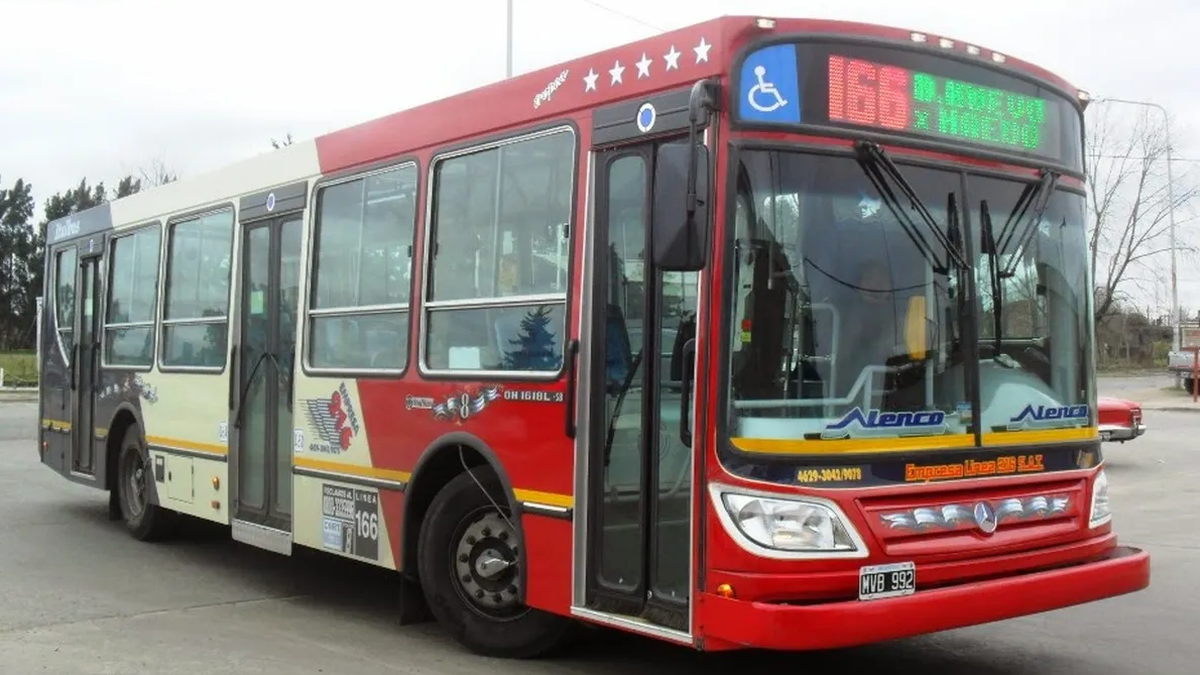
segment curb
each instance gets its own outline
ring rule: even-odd
[[[1181,412],[1200,413],[1200,404],[1193,407],[1189,406],[1170,405],[1152,406],[1148,406],[1142,405],[1143,410],[1163,411],[1172,412]]]

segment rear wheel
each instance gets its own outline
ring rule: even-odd
[[[519,602],[524,555],[503,488],[493,473],[483,468],[472,468],[472,474],[464,473],[451,480],[435,497],[422,524],[418,546],[420,581],[429,607],[441,625],[457,640],[472,651],[482,655],[513,658],[532,658],[553,649],[565,638],[571,623],[568,619],[532,608]]]
[[[153,474],[142,441],[139,426],[131,425],[127,430],[121,444],[117,463],[116,490],[122,518],[129,532],[136,539],[147,542],[160,539],[168,534],[173,524],[173,513],[150,502],[149,492],[153,482]]]

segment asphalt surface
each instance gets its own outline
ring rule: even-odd
[[[0,400],[0,595],[0,673],[140,674],[353,673],[471,674],[686,675],[729,672],[878,673],[937,675],[1183,675],[1197,672],[1200,651],[1200,585],[1192,571],[1200,562],[1200,469],[1192,453],[1200,430],[1200,414],[1147,411],[1148,434],[1136,441],[1107,447],[1116,525],[1126,543],[1149,549],[1153,557],[1152,587],[1141,593],[1032,617],[862,648],[816,653],[746,653],[706,654],[614,632],[598,631],[561,656],[534,662],[510,662],[479,658],[464,652],[433,624],[399,627],[394,610],[395,584],[389,573],[317,555],[279,556],[233,543],[221,528],[198,525],[181,538],[161,544],[139,544],[124,534],[120,523],[107,521],[105,494],[69,483],[36,462],[35,404]],[[1102,389],[1117,389],[1107,377]]]

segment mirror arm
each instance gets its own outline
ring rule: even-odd
[[[693,218],[697,207],[697,165],[699,160],[697,145],[699,128],[703,114],[703,119],[706,125],[709,115],[718,110],[719,84],[713,80],[699,80],[694,84],[689,97],[689,143],[690,157],[688,165],[686,202],[686,214],[689,221]]]

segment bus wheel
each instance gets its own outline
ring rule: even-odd
[[[117,469],[116,488],[122,516],[128,530],[134,538],[143,541],[151,541],[162,538],[169,528],[171,512],[151,503],[148,497],[148,485],[154,479],[148,460],[148,454],[143,451],[140,430],[136,425],[129,425],[120,447]]]
[[[529,658],[541,655],[557,646],[566,636],[570,623],[568,619],[532,608],[518,602],[525,556],[517,541],[517,534],[502,486],[493,473],[483,468],[472,468],[472,474],[462,473],[448,483],[435,497],[422,524],[418,544],[419,574],[424,594],[432,613],[451,635],[470,650],[482,655],[512,658]],[[487,489],[486,495],[479,484]]]

